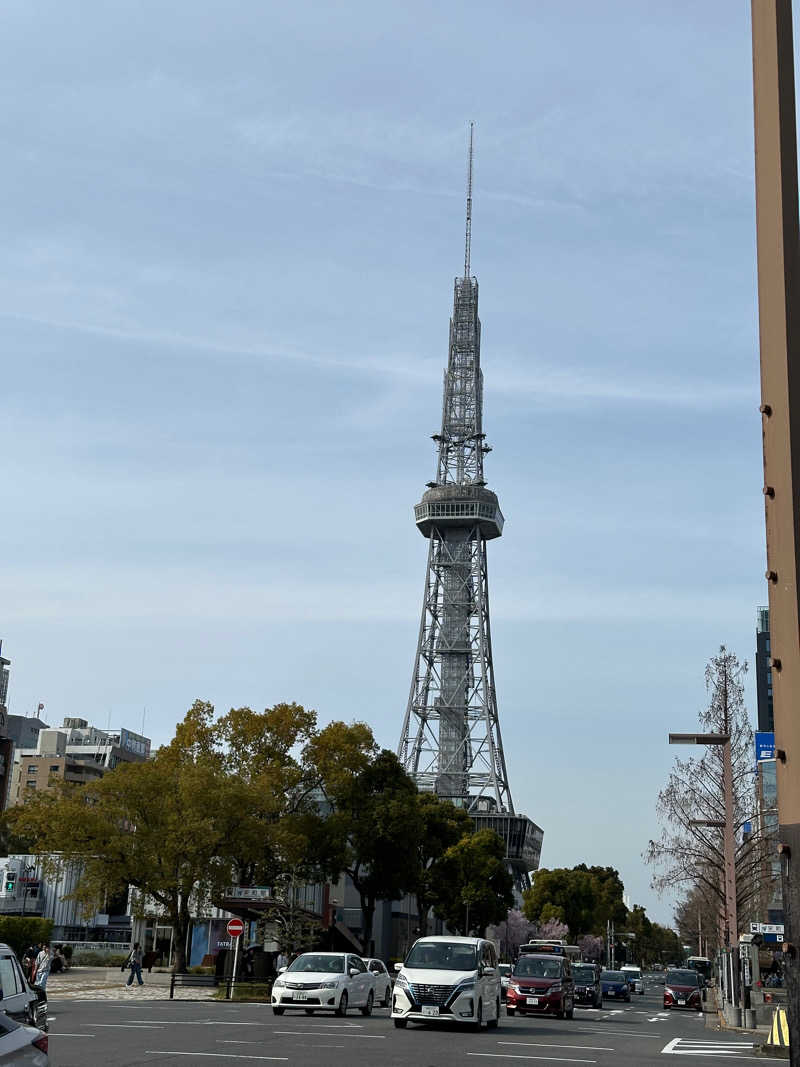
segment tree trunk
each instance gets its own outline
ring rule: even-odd
[[[373,930],[375,906],[375,898],[371,896],[360,893],[360,899],[362,915],[362,941],[364,952],[371,956],[374,954]]]
[[[175,959],[173,973],[182,974],[187,972],[188,962],[186,949],[191,920],[187,909],[180,907],[172,917],[174,935]]]
[[[418,921],[419,937],[423,937],[427,935],[428,925],[428,921],[429,903],[425,897],[419,895],[415,898],[417,903]]]

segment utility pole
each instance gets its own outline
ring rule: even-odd
[[[800,660],[800,392],[800,226],[798,222],[798,188],[796,114],[791,0],[751,0],[754,97],[755,168],[760,352],[765,515],[778,802],[778,837],[782,877],[785,939],[783,944],[791,1065],[800,1067],[800,978],[798,956],[800,941]]]

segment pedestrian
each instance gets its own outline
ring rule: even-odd
[[[128,959],[128,963],[131,972],[126,984],[128,986],[132,986],[135,976],[138,980],[139,987],[143,985],[142,972],[143,952],[138,942],[135,942]]]
[[[37,947],[29,946],[25,951],[22,961],[22,966],[25,977],[29,984],[33,984],[34,964],[38,951]]]
[[[34,962],[33,971],[34,975],[32,984],[38,986],[42,989],[46,989],[47,980],[50,972],[52,960],[47,942],[40,945],[40,950]]]
[[[276,970],[280,972],[281,968],[286,968],[288,963],[287,958],[283,950],[280,950],[275,961]]]

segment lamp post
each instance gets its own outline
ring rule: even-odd
[[[693,820],[691,824],[715,826],[723,829],[725,919],[725,940],[728,947],[734,947],[738,937],[735,860],[734,816],[733,783],[730,733],[669,733],[669,743],[714,746],[721,746],[723,750],[723,773],[724,821],[710,820]]]

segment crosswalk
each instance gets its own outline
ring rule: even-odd
[[[752,1042],[718,1040],[713,1041],[683,1038],[673,1038],[661,1051],[662,1054],[689,1056],[727,1056],[748,1055],[752,1054],[753,1048]]]

